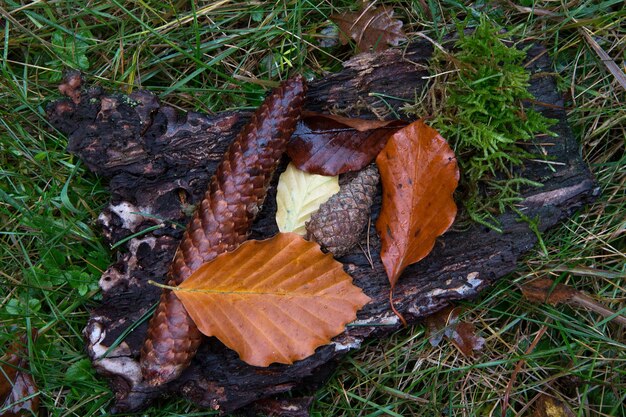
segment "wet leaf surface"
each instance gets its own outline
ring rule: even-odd
[[[287,154],[298,168],[304,171],[317,174],[332,176],[351,171],[358,171],[371,163],[385,145],[389,136],[407,123],[400,121],[376,121],[360,119],[352,119],[339,116],[312,114],[308,114],[299,124],[287,148]]]
[[[417,121],[393,134],[376,160],[380,172],[383,189],[383,201],[380,215],[375,225],[382,242],[381,257],[388,277],[393,289],[401,274],[407,266],[419,261],[429,254],[435,243],[436,238],[445,232],[453,223],[457,210],[453,197],[459,178],[459,172],[455,155],[444,138],[422,121]]]
[[[532,281],[521,286],[522,293],[529,301],[537,303],[547,303],[553,305],[555,305],[567,302],[572,298],[577,291],[574,289],[565,285],[555,283],[552,279],[547,278]]]
[[[227,346],[237,352],[243,361],[256,366],[267,366],[274,362],[289,364],[312,355],[317,347],[329,343],[331,338],[342,332],[346,324],[356,319],[356,312],[370,300],[359,288],[353,285],[351,277],[343,271],[342,265],[329,254],[323,254],[316,243],[310,242],[293,233],[280,233],[272,238],[262,241],[248,241],[232,252],[220,255],[212,261],[205,264],[179,286],[175,292],[200,330],[207,336],[215,336]]]

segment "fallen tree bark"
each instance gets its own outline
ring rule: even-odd
[[[369,232],[369,263],[366,244],[340,259],[356,282],[372,299],[352,325],[331,344],[318,349],[313,356],[289,366],[252,367],[240,361],[235,353],[208,337],[190,366],[178,380],[156,390],[143,384],[137,360],[146,332],[147,322],[161,290],[148,284],[148,280],[163,281],[193,204],[200,200],[221,155],[249,116],[246,112],[229,112],[212,116],[191,112],[182,115],[169,106],[162,106],[151,92],[138,91],[129,95],[107,94],[97,87],[81,87],[80,74],[69,74],[60,90],[67,96],[48,105],[50,123],[69,137],[68,150],[78,155],[93,172],[109,179],[111,201],[98,218],[105,240],[111,244],[125,240],[116,254],[118,260],[106,270],[99,282],[104,294],[101,304],[93,310],[84,332],[88,352],[97,370],[109,380],[116,396],[115,412],[139,411],[157,396],[167,393],[181,395],[201,406],[228,412],[297,387],[316,387],[327,377],[343,354],[359,347],[366,338],[383,336],[401,327],[396,316],[388,309],[388,281],[378,255],[380,246],[373,227]],[[475,224],[467,230],[452,231],[440,238],[432,253],[423,261],[406,269],[394,293],[396,308],[412,323],[456,300],[471,298],[516,267],[517,259],[536,244],[536,235],[518,215],[509,212],[500,216],[503,234]],[[593,179],[580,157],[577,144],[568,125],[554,79],[544,72],[549,66],[548,57],[540,47],[531,48],[532,92],[538,101],[537,108],[547,116],[559,120],[552,130],[558,135],[546,149],[551,159],[547,162],[527,162],[523,176],[543,183],[544,187],[525,190],[520,209],[529,218],[538,219],[538,230],[547,230],[598,194]],[[433,51],[427,42],[416,42],[404,51],[390,50],[377,54],[362,54],[347,62],[343,71],[310,84],[306,108],[315,111],[340,111],[347,115],[386,116],[392,108],[397,111],[405,100],[413,100],[425,87],[426,64]],[[274,220],[276,177],[250,238],[266,238],[278,232]],[[380,194],[372,211],[374,220],[380,208]]]

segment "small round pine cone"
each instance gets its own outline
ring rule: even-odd
[[[307,238],[316,241],[325,250],[330,251],[336,258],[345,255],[359,242],[363,231],[368,222],[374,197],[379,179],[379,173],[374,163],[357,173],[355,178],[341,188],[339,192],[331,197],[328,201],[321,205],[318,211],[312,215],[310,220],[306,224]]]

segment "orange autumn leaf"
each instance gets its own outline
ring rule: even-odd
[[[210,262],[203,265],[174,291],[202,333],[208,336],[215,336],[227,346],[237,352],[242,360],[254,366],[267,366],[273,362],[289,364],[312,355],[317,347],[329,343],[331,338],[341,333],[347,323],[355,320],[357,311],[370,300],[359,288],[353,285],[351,277],[344,272],[341,264],[333,259],[332,255],[322,253],[318,244],[307,241],[295,233],[281,233],[269,239],[260,241],[247,241],[234,251],[220,255]]]
[[[453,223],[458,210],[452,196],[460,178],[455,155],[443,137],[435,130],[420,120],[411,124],[392,135],[376,160],[380,172],[383,188],[383,200],[381,212],[376,224],[377,230],[382,242],[381,257],[392,287],[396,284],[399,276],[408,265],[418,262],[430,253],[437,237],[444,233]]]

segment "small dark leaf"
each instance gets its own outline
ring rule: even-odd
[[[323,121],[322,119],[329,119],[361,132],[384,128],[394,124],[394,123],[401,127],[408,123],[396,120],[376,120],[353,118],[336,115],[316,113],[316,112],[305,111],[303,114],[303,119],[305,120],[318,118]]]
[[[597,301],[592,297],[565,284],[556,283],[552,280],[548,278],[542,278],[524,284],[520,287],[525,298],[534,303],[547,303],[555,306],[564,303],[578,307],[586,308],[611,320],[623,326],[626,325],[626,316],[614,311]]]
[[[13,382],[13,387],[9,395],[0,407],[3,410],[2,417],[20,417],[33,416],[38,414],[39,405],[40,401],[37,395],[38,389],[31,375],[19,372]]]
[[[451,339],[464,356],[469,357],[473,356],[474,351],[481,350],[485,342],[483,338],[476,335],[476,328],[472,323],[462,322],[457,324],[456,329],[452,332]]]
[[[19,348],[19,342],[14,342],[7,350],[7,352],[0,359],[0,364],[1,368],[0,375],[0,401],[4,401],[9,394],[12,388],[12,384],[16,377],[18,372],[18,365],[20,361],[20,357],[17,352]]]
[[[476,335],[476,329],[474,325],[470,323],[460,321],[458,316],[460,311],[452,306],[450,306],[426,318],[425,322],[430,332],[429,341],[432,346],[438,346],[444,336],[450,340],[459,350],[464,356],[469,357],[473,356],[474,351],[481,350],[485,342],[484,338]]]
[[[37,395],[38,389],[31,375],[22,371],[28,368],[26,341],[26,337],[22,336],[19,341],[14,342],[6,351],[5,355],[0,358],[0,407],[2,417],[16,417],[37,415],[40,401]]]
[[[384,147],[388,138],[406,123],[401,121],[375,121],[356,119],[350,119],[337,116],[309,115],[300,122],[287,147],[287,153],[298,169],[311,173],[329,176],[333,176],[351,171],[357,171],[368,165]]]
[[[539,303],[547,303],[553,305],[557,305],[569,301],[577,291],[574,289],[562,284],[555,284],[553,280],[546,278],[532,281],[521,286],[522,292],[525,298],[532,302]]]

